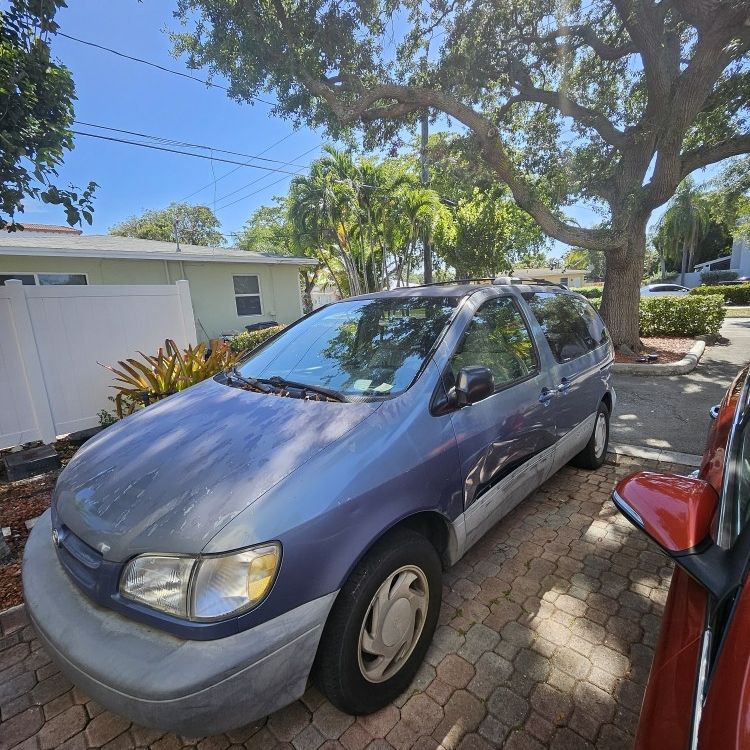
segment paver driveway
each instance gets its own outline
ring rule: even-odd
[[[0,750],[103,747],[107,749],[143,747],[170,750],[182,747],[231,748],[361,749],[504,748],[630,748],[671,572],[664,558],[616,512],[608,496],[617,477],[639,467],[632,461],[592,473],[566,468],[525,501],[447,573],[440,624],[426,661],[410,689],[392,705],[372,716],[355,719],[337,711],[312,687],[301,700],[259,723],[225,735],[203,739],[180,737],[138,727],[98,706],[67,681],[53,665],[27,625],[0,639]]]

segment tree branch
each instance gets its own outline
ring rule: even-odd
[[[532,36],[528,35],[520,37],[521,41],[528,43],[537,43],[542,44],[564,38],[578,38],[595,52],[602,60],[611,61],[619,59],[637,51],[636,47],[631,40],[618,46],[602,41],[590,25],[573,25],[571,26],[562,26],[541,36]]]
[[[696,170],[734,156],[750,153],[750,135],[743,135],[732,138],[728,138],[711,145],[707,145],[685,152],[681,155],[682,173],[683,178]]]

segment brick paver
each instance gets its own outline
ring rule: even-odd
[[[148,747],[158,750],[213,749],[378,750],[486,750],[490,748],[630,748],[671,574],[667,560],[617,513],[608,495],[617,478],[644,465],[626,460],[591,473],[566,467],[505,519],[445,575],[443,605],[434,641],[412,687],[391,705],[374,715],[354,719],[336,710],[311,686],[301,700],[264,720],[225,735],[208,738],[186,738],[139,727],[104,710],[65,680],[44,652],[30,627],[20,620],[11,632],[0,635],[0,750],[103,748],[107,750]]]

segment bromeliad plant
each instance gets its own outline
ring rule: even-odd
[[[187,388],[235,364],[240,356],[233,352],[228,344],[218,342],[210,350],[204,342],[194,347],[190,345],[183,351],[169,338],[155,356],[138,352],[143,361],[133,358],[118,362],[116,367],[99,363],[114,374],[117,385],[112,386],[117,392],[114,399],[117,414],[120,419],[132,413],[140,403],[147,405]]]

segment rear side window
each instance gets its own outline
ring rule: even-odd
[[[553,354],[558,362],[566,362],[577,358],[607,343],[609,339],[605,328],[599,316],[587,302],[571,295],[547,292],[536,292],[524,295],[544,333]]]
[[[538,369],[538,364],[531,335],[515,302],[510,297],[499,297],[485,302],[475,314],[467,329],[461,342],[451,360],[451,368],[454,378],[463,367],[472,366],[481,366],[490,369],[494,377],[495,385],[498,389],[525,378]]]

